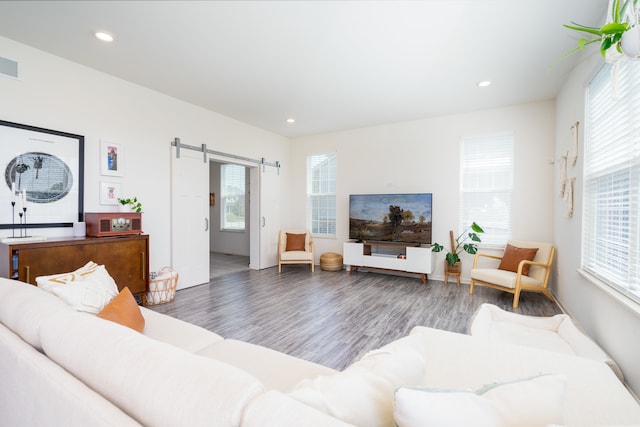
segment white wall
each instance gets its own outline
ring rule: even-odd
[[[155,270],[170,264],[170,141],[180,136],[182,143],[198,146],[205,142],[210,149],[258,159],[264,157],[269,161],[280,161],[283,165],[280,171],[281,184],[275,190],[282,201],[282,216],[286,216],[285,207],[289,198],[286,192],[290,142],[287,138],[267,132],[209,111],[9,40],[0,36],[0,56],[19,61],[21,80],[0,77],[0,119],[30,125],[78,134],[85,136],[85,184],[84,203],[86,212],[116,211],[116,207],[99,205],[99,181],[122,182],[124,195],[136,195],[143,203],[143,230],[150,235],[150,269]],[[124,177],[100,177],[98,146],[101,138],[124,144]],[[71,229],[51,229],[45,231],[53,235],[71,235]]]
[[[306,158],[309,154],[337,151],[337,239],[315,239],[317,257],[325,251],[342,252],[342,243],[348,239],[348,196],[354,193],[400,193],[433,192],[433,239],[441,243],[448,242],[449,229],[458,230],[459,194],[459,150],[461,137],[513,132],[515,141],[514,158],[513,238],[547,241],[552,241],[552,206],[553,166],[550,162],[554,153],[555,110],[553,101],[523,105],[372,127],[320,135],[296,138],[292,142],[291,174],[292,212],[292,227],[306,227]],[[431,278],[443,278],[444,256],[441,252],[437,259],[437,268]],[[467,281],[472,259],[464,254],[462,279]]]
[[[583,155],[585,120],[585,85],[602,62],[601,56],[597,53],[583,62],[573,70],[557,98],[556,159],[566,152],[570,139],[570,125],[580,120],[579,135],[579,156],[575,167],[568,167],[568,175],[577,177],[574,193],[574,213],[572,219],[565,216],[565,204],[558,196],[554,197],[554,239],[558,250],[556,275],[558,276],[555,293],[563,308],[580,323],[589,334],[614,358],[621,368],[629,385],[636,395],[640,395],[640,371],[638,367],[640,346],[640,307],[616,292],[600,286],[581,275],[578,271],[581,265],[583,181]],[[560,180],[559,167],[556,171],[555,188],[559,190]]]

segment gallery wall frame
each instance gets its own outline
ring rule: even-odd
[[[120,177],[124,176],[124,149],[123,144],[102,140],[100,141],[100,155],[101,175],[106,176],[116,176]]]
[[[71,133],[0,120],[0,166],[3,176],[0,186],[0,229],[14,229],[17,221],[17,203],[13,208],[11,202],[16,200],[16,192],[24,190],[26,196],[25,211],[27,222],[22,228],[31,228],[72,227],[74,222],[83,222],[84,210],[84,136]]]
[[[116,182],[112,182],[100,181],[100,205],[119,205],[118,198],[122,198],[122,183]]]

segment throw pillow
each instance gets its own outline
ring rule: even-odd
[[[305,251],[305,246],[306,234],[294,234],[286,233],[286,251]]]
[[[46,276],[35,278],[39,287],[52,293],[77,310],[96,314],[114,297],[118,294],[118,289],[116,283],[108,273],[103,265],[98,265],[94,263],[88,263],[87,265],[73,272],[50,276]]]
[[[532,261],[538,250],[538,248],[520,248],[507,244],[505,251],[500,264],[498,268],[502,270],[517,272],[519,264],[522,260]],[[530,267],[530,264],[524,264],[522,271],[522,275],[528,275]]]
[[[98,317],[115,322],[135,330],[139,332],[143,332],[145,325],[145,320],[132,293],[127,286],[122,291],[107,304],[97,315]]]
[[[566,378],[562,375],[546,375],[505,383],[489,384],[476,391],[453,390],[403,387],[398,389],[395,394],[394,411],[394,418],[398,427],[419,427],[431,425],[455,427],[460,426],[493,427],[508,426],[531,427],[542,427],[552,424],[563,424],[564,398]]]
[[[348,367],[344,371],[331,375],[320,375],[311,380],[304,380],[289,393],[292,398],[354,426],[384,427],[393,425],[393,399],[395,390],[402,385],[412,386],[421,384],[426,374],[425,360],[418,350],[407,347],[401,350],[392,348],[375,350]]]

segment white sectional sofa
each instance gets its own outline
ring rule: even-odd
[[[544,394],[558,408],[562,419],[550,418],[553,411],[538,406],[535,411],[557,424],[581,426],[640,424],[640,406],[608,367],[603,363],[574,356],[501,343],[489,342],[469,336],[416,326],[410,335],[371,352],[341,372],[262,347],[222,337],[212,332],[141,307],[145,322],[143,334],[90,314],[75,311],[51,293],[21,282],[0,278],[0,425],[9,427],[42,426],[190,426],[394,426],[394,406],[402,409],[400,427],[414,427],[414,408],[398,390],[407,390],[431,398],[435,396],[455,397],[455,393],[442,393],[442,389],[477,389],[493,381],[554,383],[554,389]],[[438,409],[460,414],[466,412],[464,403],[452,402],[452,408],[440,403]],[[521,407],[514,407],[523,422],[517,425],[537,425],[526,420],[524,406],[532,404],[528,397]],[[538,374],[562,374],[536,380]],[[418,411],[425,411],[421,402]]]

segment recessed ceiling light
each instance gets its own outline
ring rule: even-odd
[[[286,119],[286,122],[290,124],[296,123],[295,122],[295,118],[290,117]]]
[[[487,80],[481,80],[483,81],[479,81],[477,84],[478,87],[486,87],[491,85],[491,81]]]
[[[95,37],[102,41],[108,42],[112,42],[114,39],[114,37],[110,34],[105,32],[99,31],[95,33]]]

